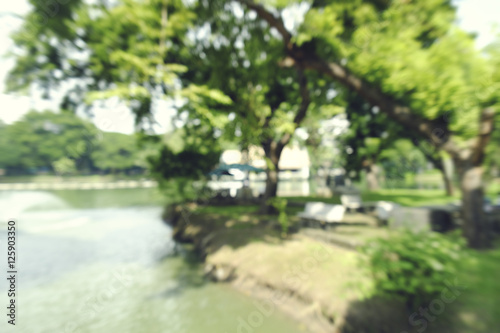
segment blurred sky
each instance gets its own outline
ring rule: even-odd
[[[458,7],[459,24],[464,30],[478,33],[476,44],[478,48],[482,48],[494,40],[494,26],[499,32],[500,26],[500,0],[455,0],[454,2]],[[0,119],[8,124],[17,120],[30,109],[44,110],[48,109],[57,110],[58,102],[42,100],[38,97],[17,96],[13,94],[4,94],[6,74],[14,64],[13,60],[5,57],[0,57]],[[30,7],[27,0],[5,1],[0,1],[0,54],[3,55],[11,49],[13,44],[9,37],[10,33],[19,27],[22,21],[9,13],[20,15],[27,13]],[[130,134],[134,129],[133,115],[123,106],[117,106],[106,109],[102,108],[94,111],[95,116],[94,121],[99,128],[106,131],[120,132]],[[165,104],[166,112],[156,115],[157,121],[163,125],[156,128],[159,132],[168,130],[172,112]]]

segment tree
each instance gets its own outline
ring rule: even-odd
[[[261,213],[270,213],[275,211],[269,200],[277,195],[279,164],[282,151],[290,141],[297,127],[301,124],[311,104],[310,90],[314,85],[309,83],[304,71],[292,69],[281,69],[275,66],[284,54],[279,40],[268,30],[262,30],[260,21],[244,12],[237,17],[233,14],[235,9],[230,7],[214,8],[211,3],[206,3],[206,7],[200,2],[200,16],[206,15],[206,19],[210,25],[202,28],[208,37],[197,41],[198,46],[194,51],[197,56],[193,58],[193,63],[188,66],[189,70],[185,78],[200,84],[204,82],[210,87],[221,91],[233,101],[226,109],[227,114],[231,114],[232,119],[224,129],[222,138],[238,142],[241,150],[246,150],[254,144],[263,147],[267,164],[266,176],[266,185],[261,208]]]
[[[94,166],[104,171],[110,171],[114,173],[118,171],[124,171],[129,170],[135,167],[139,167],[138,147],[134,136],[117,133],[107,133],[105,132],[101,134],[100,140],[96,140],[96,145],[92,152],[91,156]]]
[[[195,82],[205,82],[209,87],[218,89],[231,98],[232,102],[226,111],[231,115],[231,120],[224,129],[222,137],[239,142],[241,150],[246,150],[251,145],[260,145],[263,149],[267,163],[265,191],[260,212],[269,213],[275,210],[273,206],[268,204],[269,200],[277,195],[279,163],[283,149],[291,140],[295,131],[303,122],[311,111],[331,116],[337,111],[329,107],[323,107],[325,100],[332,104],[334,96],[327,97],[326,91],[332,90],[334,84],[328,82],[312,72],[307,74],[300,68],[288,68],[278,66],[285,54],[278,36],[270,29],[263,29],[262,23],[253,13],[238,5],[232,5],[214,2],[199,2],[199,15],[206,24],[201,29],[203,37],[197,40],[193,62],[186,66],[190,69],[184,77]]]
[[[0,151],[2,152],[0,155],[0,169],[6,169],[8,174],[13,171],[20,165],[21,151],[19,150],[23,147],[18,146],[16,140],[10,137],[10,134],[7,125],[0,121]]]
[[[213,137],[218,137],[232,99],[204,85],[186,85],[194,76],[183,65],[184,58],[194,62],[190,52],[204,42],[193,43],[188,30],[195,22],[194,8],[199,4],[208,4],[212,14],[217,15],[227,6],[238,4],[256,13],[257,17],[269,24],[259,29],[282,39],[281,60],[276,66],[293,68],[296,75],[295,98],[285,98],[294,104],[302,97],[299,107],[310,103],[301,92],[305,92],[305,79],[314,75],[323,79],[326,85],[336,83],[357,94],[402,126],[417,133],[421,139],[450,155],[454,161],[461,187],[465,234],[471,247],[487,246],[489,236],[483,210],[482,165],[493,128],[494,116],[498,101],[496,92],[499,81],[498,71],[493,62],[481,57],[473,47],[472,38],[454,26],[454,10],[449,1],[405,0],[386,1],[370,0],[311,1],[303,24],[297,29],[287,29],[282,17],[289,7],[298,4],[299,0],[261,1],[244,0],[192,1],[171,0],[164,2],[159,0],[139,1],[125,0],[107,7],[102,5],[79,5],[78,0],[61,5],[61,17],[55,15],[45,24],[33,29],[23,28],[14,40],[21,50],[11,77],[11,87],[18,89],[36,83],[44,87],[52,87],[56,84],[74,78],[82,79],[84,92],[95,91],[90,97],[91,101],[117,97],[128,102],[138,116],[138,123],[151,118],[153,101],[160,97],[177,96],[191,101],[183,105],[191,121],[203,122],[212,128]],[[282,145],[281,139],[269,141],[268,148],[278,157]],[[207,71],[202,71],[195,82],[202,82]],[[33,19],[42,12],[33,11],[29,17]],[[227,40],[219,39],[219,46],[226,46]],[[40,8],[45,1],[33,0]],[[207,23],[215,25],[220,16]],[[228,65],[239,61],[229,58]],[[279,90],[270,89],[275,96]]]
[[[58,10],[47,17],[45,12],[37,9],[46,7],[45,1],[33,0],[35,9],[27,15],[29,19],[13,37],[17,47],[16,64],[10,74],[9,89],[15,92],[31,86],[42,87],[49,93],[63,82],[74,88],[67,91],[63,105],[82,107],[85,102],[89,113],[93,105],[113,100],[125,103],[135,113],[137,127],[145,135],[151,135],[155,112],[162,112],[160,101],[165,100],[177,106],[179,115],[190,115],[184,124],[192,130],[203,127],[200,138],[209,133],[214,141],[220,128],[224,126],[226,120],[217,113],[217,109],[231,103],[230,99],[218,91],[209,89],[205,84],[196,85],[182,79],[181,75],[188,70],[183,64],[190,56],[189,29],[193,27],[196,18],[189,4],[179,0],[148,0],[142,1],[124,0],[113,3],[100,2],[91,4],[76,0],[59,4]],[[47,25],[30,24],[45,17]],[[208,146],[217,152],[217,146]],[[211,129],[205,132],[207,126]]]
[[[377,176],[378,168],[377,163],[382,162],[381,158],[389,156],[391,152],[383,154],[387,150],[398,153],[393,157],[402,158],[398,165],[401,169],[396,174],[392,172],[392,176],[401,177],[408,172],[415,172],[418,168],[410,167],[408,163],[411,159],[414,163],[420,159],[417,155],[423,154],[426,159],[434,165],[442,174],[446,193],[450,196],[453,194],[453,186],[441,152],[432,145],[422,139],[415,131],[402,127],[391,119],[385,114],[380,112],[379,108],[368,103],[354,93],[347,93],[346,98],[348,102],[346,109],[350,123],[350,127],[347,133],[342,136],[342,141],[346,148],[342,151],[345,163],[343,167],[347,170],[357,171],[357,179],[361,170],[366,172],[368,187],[371,191],[379,188],[379,181]],[[405,145],[406,149],[399,149],[398,145]],[[414,147],[408,147],[406,143],[413,143]],[[419,149],[417,153],[414,148]],[[393,166],[396,164],[388,162]]]
[[[206,174],[219,162],[221,151],[220,145],[218,141],[214,140],[210,126],[203,126],[201,123],[197,125],[189,124],[164,136],[149,137],[141,142],[142,147],[149,146],[150,153],[147,158],[151,175],[159,181],[160,188],[168,197],[172,202],[199,198],[203,189],[196,180],[203,179]]]
[[[373,191],[379,189],[379,165],[381,153],[385,150],[392,147],[395,140],[400,137],[397,127],[388,120],[386,115],[379,113],[378,107],[370,105],[358,96],[348,92],[346,98],[347,102],[346,111],[348,119],[350,123],[349,130],[342,136],[341,141],[344,146],[343,152],[344,168],[349,171],[355,171],[358,179],[361,171],[365,171],[368,189]]]
[[[293,35],[285,26],[279,13],[286,6],[297,2],[293,1],[274,2],[278,7],[273,9],[250,0],[238,0],[238,2],[253,10],[281,35],[287,56],[283,64],[316,71],[338,82],[359,95],[401,125],[418,133],[422,138],[451,156],[457,169],[462,195],[462,210],[464,221],[464,233],[471,247],[479,248],[489,246],[490,235],[483,209],[482,168],[486,147],[491,137],[497,101],[494,91],[484,91],[483,87],[498,85],[498,81],[489,74],[494,72],[487,62],[474,50],[471,37],[463,33],[453,26],[454,10],[449,1],[397,1],[391,2],[359,1],[313,1],[300,32]]]
[[[9,162],[11,167],[15,167],[19,169],[25,169],[46,167],[53,170],[53,163],[64,158],[71,159],[75,165],[77,169],[81,171],[90,169],[91,163],[90,156],[97,131],[94,125],[70,113],[65,112],[55,113],[50,111],[40,112],[33,111],[28,113],[20,120],[5,128],[6,135],[10,143],[17,151],[14,158]]]
[[[452,179],[451,170],[445,166],[447,162],[452,162],[449,158],[445,152],[441,151],[435,146],[431,144],[427,141],[419,140],[417,136],[413,136],[412,141],[413,145],[424,155],[427,161],[431,162],[434,167],[439,170],[442,176],[444,186],[446,195],[451,197],[454,193],[454,187]]]
[[[422,152],[414,146],[410,140],[406,139],[399,139],[394,141],[392,145],[381,152],[379,161],[383,168],[386,182],[393,180],[400,181],[404,181],[405,185],[409,185],[413,183],[413,176],[417,173],[426,168],[426,159]]]
[[[52,167],[57,174],[61,176],[65,174],[72,174],[76,172],[75,162],[71,159],[66,157],[62,157],[56,161],[52,162]]]

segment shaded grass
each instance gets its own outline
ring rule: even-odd
[[[223,206],[200,206],[196,209],[196,213],[203,214],[215,214],[225,216],[229,218],[238,219],[241,215],[248,214],[256,214],[260,206],[256,205],[225,205]]]
[[[196,212],[200,214],[215,214],[235,219],[243,215],[249,214],[252,215],[256,215],[259,209],[259,205],[225,205],[223,206],[201,206],[196,209]],[[300,206],[286,206],[286,213],[290,216],[294,216],[305,209]],[[258,215],[264,218],[270,218],[270,216],[262,215]],[[276,218],[275,216],[271,218]]]
[[[468,250],[471,259],[465,263],[460,275],[458,277],[459,282],[467,288],[459,299],[459,317],[463,328],[463,332],[476,332],[480,333],[493,332],[500,327],[500,244],[497,244],[496,248],[488,251],[480,251]]]

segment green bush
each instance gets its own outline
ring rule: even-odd
[[[387,239],[379,239],[369,242],[361,249],[364,254],[363,264],[368,270],[374,280],[375,294],[387,297],[404,300],[409,309],[413,310],[439,296],[445,286],[445,281],[452,281],[457,273],[460,262],[465,259],[465,240],[457,234],[445,235],[432,232],[415,233],[407,231],[392,235]]]

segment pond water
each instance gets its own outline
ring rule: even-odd
[[[18,290],[16,327],[9,326],[3,310],[0,332],[53,333],[115,333],[161,333],[254,333],[292,333],[305,332],[300,326],[275,310],[270,316],[262,315],[254,300],[224,285],[211,283],[204,279],[200,264],[192,254],[171,241],[171,229],[160,220],[162,197],[153,189],[124,189],[120,190],[50,191],[18,191],[0,192],[0,244],[5,262],[6,221],[14,217],[18,225]],[[2,277],[0,285],[2,308],[8,303],[6,279]]]

